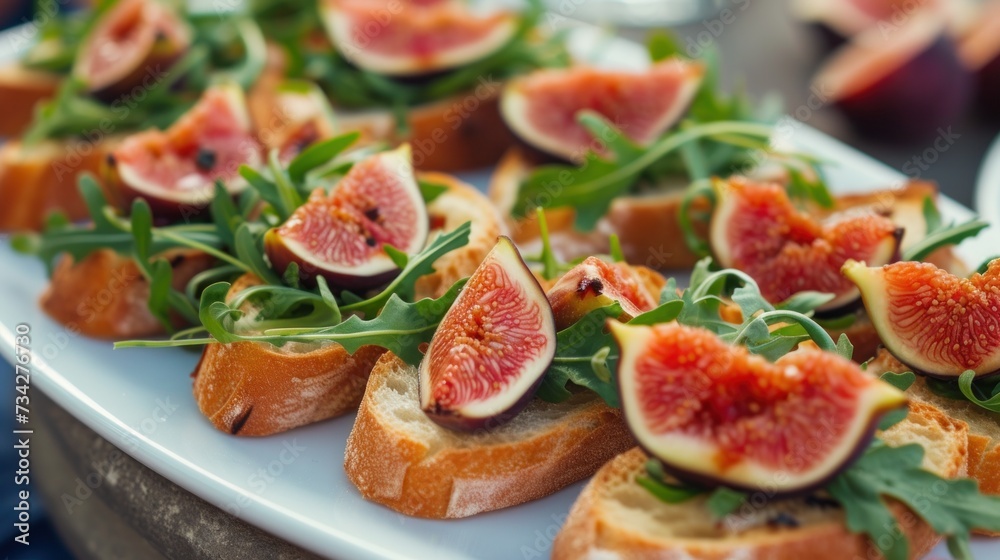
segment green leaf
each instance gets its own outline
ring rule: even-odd
[[[217,231],[226,246],[232,248],[235,244],[235,231],[245,221],[245,217],[239,210],[233,200],[232,196],[225,188],[221,181],[217,180],[214,185],[214,195],[209,207],[213,222],[216,224]]]
[[[713,516],[717,519],[721,519],[737,511],[746,499],[747,494],[724,487],[718,487],[708,497],[706,504]]]
[[[813,312],[822,305],[831,301],[835,298],[834,294],[811,291],[804,291],[795,294],[783,302],[776,304],[774,308],[793,311],[800,313],[807,314]]]
[[[464,279],[454,285],[439,299],[425,298],[413,303],[404,302],[398,295],[392,294],[378,315],[366,321],[356,314],[334,326],[312,332],[296,334],[294,330],[284,332],[280,329],[265,331],[265,337],[276,337],[289,340],[308,341],[326,340],[336,342],[352,353],[362,346],[373,345],[387,349],[410,365],[418,365],[423,356],[420,350],[421,345],[430,341],[440,322],[454,302],[465,283]]]
[[[290,287],[298,289],[300,286],[300,280],[299,267],[296,262],[292,261],[289,264],[282,275],[282,279],[283,283]]]
[[[854,347],[845,333],[841,333],[836,345],[836,353],[847,360],[851,360],[853,356]]]
[[[294,158],[288,166],[288,175],[292,182],[299,184],[304,182],[307,174],[311,171],[331,161],[338,155],[357,141],[360,136],[360,132],[350,132],[345,134],[311,145]]]
[[[669,484],[660,480],[647,476],[640,475],[635,478],[637,484],[644,488],[657,498],[665,503],[672,504],[682,503],[704,493],[704,490],[690,487]]]
[[[969,479],[943,479],[921,467],[925,449],[916,443],[895,448],[877,442],[870,447],[863,456],[828,486],[828,490],[844,509],[848,529],[855,533],[866,534],[889,560],[903,560],[909,557],[909,545],[901,535],[895,519],[885,503],[887,497],[898,499],[930,525],[937,533],[948,537],[956,549],[962,549],[968,541],[970,531],[974,529],[993,531],[1000,530],[1000,498],[981,495],[975,482]]]
[[[231,287],[229,283],[221,282],[209,286],[203,291],[200,303],[199,316],[202,324],[217,342],[228,343],[239,341],[240,337],[234,333],[234,323],[241,315],[240,310],[231,308],[226,302],[226,295]]]
[[[711,247],[707,240],[703,239],[695,228],[694,220],[695,216],[694,205],[698,200],[706,200],[709,206],[714,207],[716,200],[716,193],[709,180],[695,181],[686,189],[680,206],[678,210],[678,223],[684,237],[687,246],[696,256],[705,257],[711,255]],[[707,214],[702,221],[707,224],[709,218]]]
[[[910,261],[921,261],[939,248],[958,244],[964,240],[976,236],[989,225],[986,221],[977,218],[958,225],[952,225],[940,228],[909,248],[902,253],[903,260]]]
[[[390,245],[384,245],[383,249],[397,268],[401,269],[405,268],[409,260],[409,258],[407,254]]]
[[[962,394],[966,399],[980,407],[995,413],[1000,413],[1000,393],[996,393],[998,385],[996,380],[989,379],[985,382],[993,384],[988,398],[982,398],[977,395],[977,391],[975,386],[976,378],[975,372],[968,370],[961,374],[958,379],[958,386]]]
[[[418,184],[421,194],[425,204],[430,204],[442,194],[448,191],[449,187],[446,185],[420,180]]]
[[[926,234],[931,234],[936,232],[941,229],[943,224],[941,215],[932,196],[926,196],[922,202],[922,213],[925,223],[925,230]]]
[[[646,44],[651,61],[658,62],[676,56],[681,56],[683,52],[679,43],[672,34],[662,31],[657,31],[648,36]]]
[[[421,277],[434,271],[433,265],[441,256],[468,244],[469,237],[471,230],[471,223],[467,222],[450,232],[438,235],[422,250],[410,259],[397,277],[380,293],[366,300],[350,303],[342,307],[343,313],[351,313],[360,314],[368,318],[376,316],[392,296],[397,296],[403,300],[411,300],[414,295],[416,281]]]
[[[544,209],[537,207],[536,213],[542,246],[541,254],[542,270],[541,274],[544,279],[549,280],[556,278],[559,274],[559,265],[551,245]]]
[[[610,256],[614,262],[625,263],[626,259],[622,250],[619,236],[616,234],[611,234],[609,237]]]
[[[615,304],[593,310],[575,323],[557,333],[556,354],[536,394],[540,398],[549,402],[561,402],[570,397],[572,393],[567,387],[569,383],[590,389],[597,393],[611,406],[617,408],[619,404],[616,382],[613,375],[608,376],[614,369],[608,363],[616,363],[618,357],[617,346],[612,335],[604,329],[608,319],[616,320],[622,313],[621,305]],[[595,358],[599,355],[603,355],[604,360],[599,360],[599,365],[595,368]]]
[[[236,228],[234,250],[237,258],[256,276],[268,284],[281,284],[281,279],[264,259],[262,245],[258,237],[253,232],[249,224],[244,222]]]
[[[675,320],[682,313],[684,306],[684,300],[677,299],[665,302],[653,309],[636,316],[627,323],[633,325],[651,325],[665,323]]]
[[[149,287],[148,307],[152,315],[157,318],[168,332],[173,332],[173,325],[170,319],[170,295],[173,290],[172,285],[172,269],[168,261],[162,258],[156,258],[148,267]]]
[[[144,264],[149,260],[151,245],[152,247],[152,213],[148,204],[142,199],[136,199],[132,205],[131,226],[134,239],[134,253],[137,260]]]
[[[880,377],[880,379],[902,391],[908,390],[916,380],[916,377],[913,372],[908,371],[900,373],[889,372],[883,373]]]

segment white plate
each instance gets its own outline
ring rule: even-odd
[[[989,149],[980,169],[977,181],[975,194],[976,200],[976,209],[978,213],[995,227],[1000,227],[1000,136],[998,136]]]
[[[13,358],[13,330],[18,323],[30,325],[34,356],[32,384],[91,428],[158,473],[213,504],[265,530],[320,555],[357,559],[424,558],[451,560],[474,558],[506,559],[547,557],[552,541],[583,483],[578,483],[548,498],[513,508],[456,521],[432,521],[409,518],[363,500],[345,476],[342,466],[345,441],[354,419],[348,416],[275,436],[256,439],[235,438],[217,431],[198,411],[191,395],[190,374],[197,360],[197,354],[176,349],[113,351],[109,343],[80,338],[45,316],[35,304],[47,281],[39,261],[13,253],[4,237],[0,243],[0,353],[10,362]],[[799,126],[793,137],[795,145],[840,165],[830,168],[830,182],[839,190],[863,191],[901,183],[902,175],[805,126]],[[994,253],[1000,239],[994,229],[961,246],[961,255],[973,264]],[[945,217],[962,220],[972,213],[949,199],[941,200]],[[1000,543],[974,542],[979,557],[1000,557]],[[482,186],[486,175],[468,177]],[[935,557],[948,557],[942,547]],[[102,483],[114,484],[112,476]]]

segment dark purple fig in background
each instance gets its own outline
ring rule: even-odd
[[[978,105],[984,114],[994,119],[1000,119],[1000,1],[996,1],[984,8],[972,27],[965,35],[961,43],[961,56],[967,66],[976,76],[976,89]]]
[[[144,95],[148,89],[165,78],[170,66],[186,52],[191,42],[191,32],[186,23],[164,3],[153,0],[122,0],[102,16],[81,47],[73,69],[73,75],[82,81],[94,96],[109,102],[136,89],[135,96]]]
[[[956,122],[963,114],[971,97],[972,76],[959,58],[955,43],[945,32],[945,21],[932,13],[914,15],[902,25],[888,29],[874,28],[859,35],[836,52],[815,78],[814,88],[827,96],[827,101],[838,107],[853,127],[860,133],[873,139],[911,143],[922,142]]]
[[[150,205],[156,217],[187,219],[206,213],[214,192],[214,181],[222,180],[230,192],[237,193],[248,186],[237,170],[243,163],[257,168],[263,161],[262,151],[253,134],[242,89],[234,84],[222,84],[206,90],[197,104],[166,130],[151,130],[130,135],[111,153],[107,163],[107,172],[110,183],[119,191],[126,205],[136,198],[144,198]]]
[[[316,276],[321,275],[334,287],[358,292],[384,284],[399,273],[399,269],[384,249],[387,244],[411,257],[424,248],[429,232],[429,217],[414,174],[410,145],[404,144],[393,151],[381,152],[357,163],[329,194],[319,187],[280,227],[269,230],[265,236],[266,253],[275,269],[282,274],[292,261],[298,264],[300,279],[312,285]]]
[[[844,274],[859,287],[870,319],[885,347],[901,362],[924,375],[953,380],[967,370],[973,370],[978,377],[1000,372],[1000,260],[994,260],[984,274],[974,274],[967,279],[956,276],[931,264],[908,261],[881,267],[868,267],[864,263],[852,262],[844,266]]]
[[[632,326],[611,321],[607,322],[620,347],[618,378],[622,407],[628,425],[640,446],[662,462],[666,471],[681,479],[711,488],[719,486],[748,491],[769,490],[776,497],[803,494],[826,484],[868,447],[881,414],[904,405],[907,398],[898,389],[861,370],[859,365],[838,355],[813,348],[800,349],[781,357],[774,363],[750,354],[744,347],[727,345],[710,331],[671,323],[648,326]]]
[[[826,50],[833,50],[856,36],[873,28],[889,29],[906,23],[908,19],[922,12],[934,11],[950,21],[958,18],[962,9],[961,2],[950,0],[792,0],[792,13],[800,21],[811,25],[818,33]]]
[[[855,285],[841,274],[841,268],[849,259],[862,260],[875,264],[885,264],[897,259],[902,232],[892,220],[874,212],[854,212],[833,216],[821,221],[796,208],[788,196],[785,188],[779,184],[755,183],[743,178],[736,177],[716,183],[717,202],[711,220],[709,239],[716,260],[720,266],[744,271],[757,282],[764,297],[772,303],[779,303],[802,291],[812,291],[834,294],[834,299],[817,309],[817,313],[838,314],[855,306],[861,297]]]
[[[554,356],[556,344],[556,332],[552,311],[541,287],[521,258],[512,241],[502,236],[472,276],[440,324],[420,365],[420,406],[432,421],[451,429],[469,431],[498,426],[512,419],[532,398]]]

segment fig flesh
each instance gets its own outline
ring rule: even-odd
[[[454,69],[483,58],[498,50],[512,39],[517,29],[517,19],[513,13],[502,11],[484,15],[477,14],[461,3],[450,2],[401,3],[391,13],[383,3],[366,0],[324,0],[320,7],[323,20],[332,43],[341,55],[361,69],[389,76],[416,76]]]
[[[253,134],[242,90],[234,84],[224,84],[206,90],[197,104],[165,131],[152,130],[128,136],[108,159],[113,182],[119,185],[126,202],[139,197],[146,199],[157,216],[187,218],[205,212],[213,195],[215,180],[223,181],[228,191],[235,193],[244,189],[247,185],[238,172],[240,165],[259,166],[263,160],[262,150]]]
[[[711,219],[710,244],[719,266],[743,270],[757,282],[764,297],[772,303],[779,303],[801,291],[814,291],[834,294],[834,298],[816,311],[830,313],[844,309],[857,302],[859,295],[857,288],[841,274],[841,266],[850,259],[885,264],[896,260],[903,232],[889,219],[870,211],[847,212],[832,216],[820,222],[795,207],[782,186],[775,184],[758,184],[736,177],[724,182],[716,182],[717,203]]]
[[[618,302],[622,308],[621,320],[626,321],[658,306],[659,292],[665,283],[659,274],[623,263],[609,263],[599,258],[591,256],[562,276],[547,292],[547,297],[552,309],[558,331],[567,328],[591,311]]]
[[[802,494],[821,487],[849,465],[867,446],[883,413],[906,404],[903,392],[862,371],[858,365],[835,354],[812,348],[796,350],[771,363],[741,347],[728,345],[709,331],[671,323],[652,326],[631,326],[611,321],[607,322],[621,349],[618,377],[623,412],[636,441],[678,478],[708,487],[722,486],[749,491],[765,489],[779,496]]]
[[[540,286],[521,258],[512,241],[502,235],[496,245],[473,274],[457,299],[440,324],[420,365],[420,406],[433,422],[451,429],[466,431],[498,426],[512,419],[532,398],[554,356],[556,341],[556,331],[551,310]]]
[[[946,32],[944,19],[933,12],[921,13],[914,15],[898,28],[887,34],[877,27],[859,35],[850,43],[841,48],[820,71],[814,81],[814,90],[823,93],[827,101],[839,107],[846,118],[857,131],[871,138],[890,141],[911,142],[923,140],[957,121],[969,101],[972,85],[972,77],[959,58],[956,44]]]
[[[594,111],[608,120],[631,140],[640,145],[647,145],[654,141],[685,113],[701,82],[704,70],[700,64],[680,59],[669,59],[657,63],[642,71],[616,71],[580,66],[572,68],[540,70],[511,81],[504,89],[501,101],[501,109],[505,122],[520,138],[533,147],[568,160],[581,160],[590,148],[604,154],[602,140],[594,138],[577,120],[578,113],[585,110]]]
[[[152,0],[123,0],[103,14],[79,50],[72,74],[84,83],[94,96],[109,101],[127,94],[134,88],[145,87],[162,79],[169,68],[191,45],[191,32],[184,21],[163,3]]]
[[[307,202],[298,208],[284,224],[268,231],[265,236],[265,250],[273,266],[282,275],[292,261],[298,264],[300,280],[314,284],[316,275],[322,275],[332,287],[353,290],[361,290],[376,287],[392,279],[400,271],[385,250],[387,244],[411,257],[421,250],[426,242],[429,228],[429,217],[412,167],[410,147],[405,144],[395,150],[376,154],[354,165],[329,194],[322,187],[314,190]]]
[[[859,287],[869,317],[884,346],[901,362],[925,375],[942,378],[955,378],[967,370],[973,370],[977,376],[1000,372],[1000,260],[993,260],[984,274],[974,274],[967,279],[956,276],[929,263],[907,261],[880,267],[870,267],[854,261],[845,264],[843,273]]]

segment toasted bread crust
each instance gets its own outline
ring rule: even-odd
[[[363,346],[352,355],[337,343],[316,347],[295,347],[282,350],[268,343],[240,342],[227,344],[214,343],[207,345],[192,375],[194,396],[200,410],[220,431],[241,436],[265,436],[342,415],[354,409],[361,399],[368,376],[373,366],[385,350],[374,346]],[[248,273],[237,279],[230,288],[227,299],[251,286],[261,284],[260,280]]]
[[[108,249],[101,249],[90,254],[79,262],[75,262],[68,256],[64,256],[57,265],[48,287],[40,299],[40,305],[47,314],[64,326],[88,337],[119,340],[157,335],[165,332],[163,325],[148,310],[149,286],[133,259]],[[163,255],[173,268],[173,287],[181,291],[193,276],[209,268],[215,260],[206,254],[192,250],[172,250]]]
[[[425,172],[419,174],[419,179],[446,186],[450,189],[440,195],[428,205],[428,213],[431,219],[432,231],[449,232],[467,222],[473,223],[468,245],[441,256],[434,264],[435,272],[421,277],[415,286],[417,300],[424,297],[437,298],[444,294],[455,282],[472,274],[496,243],[498,236],[506,233],[506,226],[497,210],[484,195],[473,187],[462,182],[450,175],[439,173]]]
[[[647,456],[637,448],[614,459],[599,471],[585,488],[573,506],[565,523],[554,541],[551,559],[556,560],[573,560],[587,558],[670,560],[677,558],[704,560],[800,560],[842,560],[850,558],[876,558],[881,557],[864,536],[850,533],[841,522],[828,522],[790,530],[780,530],[751,539],[743,538],[737,543],[721,539],[680,539],[668,542],[633,531],[619,521],[608,517],[601,501],[604,488],[626,477],[632,477],[643,469]],[[909,541],[912,559],[921,558],[941,540],[926,523],[916,517],[900,504],[894,502],[891,507]]]
[[[347,441],[345,468],[348,477],[365,498],[407,515],[428,518],[457,518],[508,507],[543,497],[592,474],[607,460],[634,444],[620,413],[594,400],[541,435],[523,440],[459,448],[447,447],[433,450],[407,433],[398,430],[384,422],[372,396],[375,387],[384,382],[389,372],[404,366],[400,360],[387,352],[374,368],[353,429]]]
[[[40,101],[53,97],[61,81],[59,76],[51,73],[27,69],[17,62],[0,67],[0,105],[4,111],[4,117],[0,121],[0,136],[9,138],[20,136],[32,122],[35,105]]]
[[[479,84],[475,89],[442,100],[411,108],[407,114],[408,135],[402,136],[398,134],[394,115],[389,109],[339,113],[339,128],[344,131],[359,130],[363,141],[409,142],[413,149],[414,167],[420,170],[449,172],[481,168],[495,164],[506,150],[516,141],[504,123],[499,111],[500,84]]]
[[[39,229],[43,226],[47,215],[56,209],[64,212],[70,220],[80,220],[88,217],[87,208],[78,191],[77,182],[80,175],[85,172],[98,175],[108,154],[118,143],[118,137],[103,137],[95,143],[81,140],[53,141],[44,141],[30,147],[25,147],[18,141],[7,142],[0,149],[0,199],[5,201],[0,207],[0,231]]]

